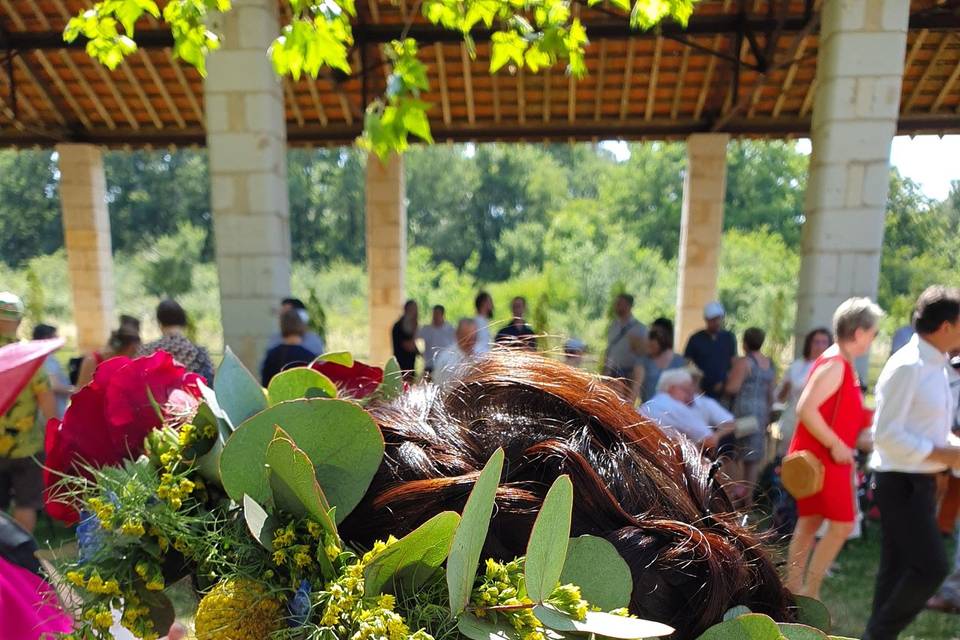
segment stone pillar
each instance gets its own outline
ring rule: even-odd
[[[679,271],[675,331],[675,348],[681,353],[690,335],[703,327],[703,308],[709,302],[717,299],[718,290],[717,286],[726,183],[726,147],[730,136],[726,134],[693,134],[687,138],[687,169],[684,177],[681,231],[678,266]]]
[[[854,295],[875,298],[877,294],[889,176],[890,145],[896,130],[907,36],[909,3],[897,0],[830,0],[823,5],[817,69],[818,87],[813,108],[812,145],[801,248],[802,256],[796,326],[797,348],[801,348],[803,335],[815,326],[829,326],[837,304]]]
[[[286,130],[282,84],[275,74],[266,51],[278,31],[278,8],[275,0],[234,0],[232,10],[215,18],[215,28],[224,34],[223,48],[210,54],[207,62],[208,74],[204,82],[206,127],[215,240],[224,341],[248,367],[255,368],[262,357],[267,337],[278,329],[275,310],[281,298],[290,294],[290,243],[286,153]]]
[[[369,357],[373,364],[382,365],[392,354],[391,331],[393,324],[400,315],[405,298],[405,278],[407,233],[404,168],[401,156],[393,155],[383,164],[376,155],[371,154],[367,159],[366,179],[366,250],[369,285],[368,295],[369,313]]]
[[[59,144],[57,148],[60,176],[60,195],[63,214],[64,233],[77,334],[77,345],[82,354],[103,347],[114,324],[114,287],[109,212],[106,199],[106,185],[101,148],[88,144]]]

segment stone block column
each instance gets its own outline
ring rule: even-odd
[[[392,326],[402,312],[402,306],[405,301],[405,280],[407,232],[404,167],[402,157],[393,154],[384,164],[373,153],[368,157],[366,171],[366,250],[369,285],[368,295],[369,323],[369,356],[373,364],[382,365],[392,354],[391,332]]]
[[[87,144],[61,144],[56,146],[60,175],[60,195],[63,214],[63,222],[78,348],[83,353],[102,348],[114,324],[114,285],[109,215],[106,198],[106,185],[101,148]]]
[[[828,0],[823,7],[817,69],[818,86],[813,108],[812,145],[801,248],[802,255],[796,329],[798,350],[805,332],[817,326],[830,326],[835,307],[850,296],[876,297],[877,293],[889,180],[890,147],[896,130],[908,27],[909,2],[898,0]]]
[[[225,35],[222,48],[208,56],[208,74],[204,83],[205,113],[217,266],[219,275],[221,310],[225,345],[230,347],[248,367],[255,368],[262,357],[267,337],[278,329],[275,311],[281,298],[290,294],[290,243],[286,153],[286,127],[282,84],[274,72],[266,52],[278,30],[278,8],[275,0],[234,0],[232,11],[216,17],[214,27]]]
[[[690,335],[703,327],[703,308],[709,302],[717,299],[717,286],[726,183],[726,148],[730,136],[726,134],[693,134],[687,138],[687,169],[684,177],[677,302],[675,326],[675,348],[681,353]]]

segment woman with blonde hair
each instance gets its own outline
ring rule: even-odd
[[[798,423],[788,452],[810,451],[819,459],[825,469],[821,491],[797,501],[798,520],[789,546],[787,588],[798,594],[817,598],[825,575],[854,527],[856,510],[852,479],[855,445],[860,432],[869,425],[870,414],[864,407],[859,378],[854,367],[855,360],[867,354],[876,335],[883,311],[868,298],[851,298],[840,305],[834,315],[833,325],[836,343],[825,351],[812,366],[810,376],[797,404]],[[816,543],[815,537],[824,520],[829,522],[824,536]]]

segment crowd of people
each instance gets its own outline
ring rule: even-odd
[[[736,507],[751,509],[760,470],[804,451],[819,461],[821,482],[817,492],[796,499],[796,521],[790,541],[785,584],[794,593],[818,597],[824,579],[860,517],[855,494],[855,459],[866,455],[874,473],[882,534],[882,547],[873,610],[864,638],[895,638],[923,608],[960,613],[960,551],[950,577],[942,534],[952,533],[957,514],[941,497],[938,483],[949,483],[948,495],[960,495],[960,439],[951,431],[960,425],[960,358],[960,327],[960,291],[933,286],[919,297],[911,327],[897,332],[893,352],[877,382],[875,411],[866,408],[865,391],[855,364],[869,353],[884,312],[867,298],[851,298],[836,308],[832,327],[815,328],[804,337],[801,354],[780,376],[775,362],[764,353],[765,333],[760,327],[748,327],[739,339],[725,327],[726,311],[720,302],[710,302],[703,310],[704,327],[689,337],[681,354],[676,352],[673,322],[659,317],[647,326],[633,315],[634,299],[626,293],[616,297],[602,360],[603,381],[635,412],[659,425],[666,437],[695,443],[726,477],[726,492]],[[143,344],[139,320],[124,315],[103,348],[74,359],[67,373],[51,355],[0,419],[0,511],[11,510],[18,525],[31,532],[42,504],[41,464],[43,423],[62,415],[73,391],[93,380],[98,365],[113,357],[143,355],[164,349],[188,369],[212,381],[214,370],[208,351],[187,338],[188,317],[174,300],[163,300],[155,310],[160,338]],[[526,301],[521,295],[510,300],[510,320],[494,324],[494,300],[483,290],[474,298],[475,315],[449,323],[443,305],[432,306],[430,321],[421,326],[417,301],[408,300],[392,329],[392,350],[406,380],[431,380],[441,388],[459,379],[468,363],[481,362],[486,352],[537,352],[540,337],[526,319]],[[278,309],[278,331],[269,338],[260,368],[262,385],[287,368],[308,364],[325,351],[323,339],[309,328],[309,315],[301,299],[285,298]],[[16,342],[25,307],[16,295],[0,292],[0,346]],[[579,369],[587,349],[583,342],[572,338],[563,345],[565,362]],[[35,340],[56,338],[56,327],[39,323],[32,332]]]

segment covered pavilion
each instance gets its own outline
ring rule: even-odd
[[[112,259],[102,151],[104,147],[157,147],[207,145],[224,339],[248,364],[254,364],[275,324],[271,309],[290,292],[290,237],[285,153],[288,145],[347,145],[361,132],[364,106],[382,93],[389,71],[379,47],[405,30],[420,43],[430,82],[431,124],[436,141],[529,141],[686,139],[689,159],[684,183],[677,309],[677,342],[700,326],[702,305],[715,297],[725,190],[725,148],[731,136],[771,138],[809,136],[812,140],[798,297],[797,333],[828,322],[837,303],[852,295],[877,296],[891,142],[895,134],[960,133],[960,1],[945,0],[700,0],[686,28],[669,21],[646,33],[630,30],[627,17],[603,5],[575,7],[590,35],[586,78],[575,80],[556,68],[534,75],[519,69],[490,75],[490,31],[475,30],[476,56],[471,58],[458,33],[433,26],[420,17],[412,0],[358,2],[351,77],[336,72],[296,82],[276,77],[266,53],[284,18],[284,0],[240,0],[212,26],[224,35],[224,47],[209,56],[207,78],[172,57],[170,31],[153,20],[138,24],[139,50],[112,73],[88,57],[82,40],[66,45],[60,36],[68,18],[87,6],[88,0],[0,0],[0,146],[56,146],[59,154],[64,227],[80,349],[99,347],[114,321]],[[389,328],[403,304],[406,251],[405,187],[402,157],[383,163],[372,159],[367,166],[366,210],[371,359],[382,360],[390,353]]]

